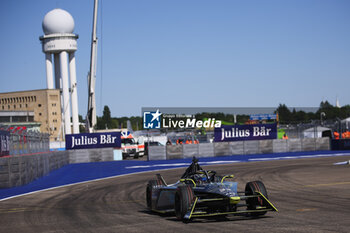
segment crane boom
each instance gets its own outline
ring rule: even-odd
[[[92,33],[91,49],[90,66],[90,71],[88,75],[88,85],[89,83],[88,92],[88,102],[87,123],[87,128],[88,132],[93,132],[95,126],[97,122],[96,117],[96,111],[95,90],[96,73],[97,59],[97,43],[98,41],[96,33],[97,29],[97,20],[98,4],[98,0],[94,0],[93,24]]]

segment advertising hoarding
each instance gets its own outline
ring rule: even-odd
[[[277,139],[277,124],[276,123],[272,124],[263,124],[241,125],[224,125],[219,128],[215,128],[214,133],[214,142],[236,141],[249,140],[254,140]]]
[[[65,136],[66,142],[66,150],[81,149],[102,148],[110,147],[119,148],[121,147],[121,133],[119,132],[110,132],[106,133],[88,133],[74,134],[70,134]]]

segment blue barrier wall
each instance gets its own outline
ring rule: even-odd
[[[332,139],[331,142],[331,149],[334,150],[350,150],[350,139],[342,139],[336,140]]]

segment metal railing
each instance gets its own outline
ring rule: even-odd
[[[333,137],[333,132],[335,131],[339,133],[340,135],[345,132],[349,131],[349,123],[339,119],[337,120],[333,120],[323,121],[315,120],[308,123],[290,124],[280,124],[277,128],[282,129],[285,131],[289,138],[299,138],[314,137],[312,138],[326,136]],[[330,132],[325,135],[324,131],[328,131]]]

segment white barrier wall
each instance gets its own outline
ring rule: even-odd
[[[260,153],[264,154],[273,153],[273,140],[261,140],[260,142],[259,140],[259,145]]]
[[[260,153],[259,146],[259,141],[251,140],[253,141],[244,141],[244,154],[258,154]]]
[[[319,150],[331,150],[329,139],[330,138],[323,137],[325,138],[316,138],[316,148],[317,152]]]
[[[307,139],[272,140],[258,141],[248,141],[228,142],[210,143],[187,145],[153,146],[149,146],[149,160],[159,160],[174,159],[191,158],[192,156],[201,157],[225,156],[239,154],[248,154],[271,153],[290,152],[301,151],[330,150],[330,138],[309,138]],[[42,176],[69,163],[79,163],[105,161],[114,161],[113,148],[104,148],[102,149],[78,150],[55,152],[49,152],[44,154],[19,156],[4,157],[0,158],[0,188],[12,187],[26,184],[37,178]]]
[[[198,144],[184,144],[183,147],[183,158],[193,158],[191,157],[195,156],[199,155],[199,148]]]
[[[242,141],[236,141],[234,142],[229,142],[231,155],[237,155],[244,154],[244,142]]]
[[[213,143],[214,145],[214,156],[226,156],[231,155],[230,145],[229,142],[223,142],[219,143]]]
[[[181,145],[169,145],[167,146],[166,147],[166,158],[167,160],[174,159],[181,159],[183,155],[183,146]],[[149,156],[150,158],[150,155]]]
[[[166,146],[149,146],[148,148],[149,160],[165,160],[167,159],[166,154]]]
[[[50,152],[43,154],[27,155],[23,156],[19,155],[7,157],[0,158],[0,188],[7,188],[16,186],[20,186],[28,183],[32,181],[49,173],[49,172],[59,168],[69,163],[68,154],[65,152]]]
[[[285,140],[287,141],[288,149],[287,151],[290,152],[295,152],[302,151],[302,146],[301,139],[288,139],[290,140]]]
[[[301,140],[303,151],[314,151],[316,148],[316,138],[305,138],[301,139]]]
[[[113,161],[114,157],[113,148],[99,148],[97,149],[87,149],[73,150],[69,150],[67,151],[69,155],[69,162],[70,164],[75,163],[85,163],[92,162],[109,161]]]
[[[212,143],[200,143],[202,144],[198,144],[199,152],[198,157],[213,157],[215,156],[214,151],[214,147]]]
[[[212,143],[190,144],[162,146],[157,146],[149,151],[149,160],[177,159],[197,157],[204,157],[227,156],[231,155],[254,154],[280,153],[289,152],[307,151],[324,150],[330,150],[330,142],[329,138],[308,138],[304,139],[291,139],[287,140],[279,139],[272,140],[248,141],[222,142]]]
[[[276,153],[281,153],[288,152],[288,140],[280,139],[275,139],[277,140],[272,140],[273,148],[273,152]]]

